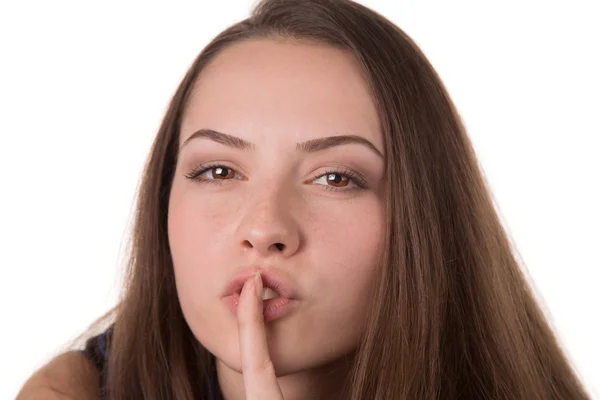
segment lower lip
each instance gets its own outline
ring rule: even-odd
[[[267,323],[283,317],[292,311],[298,303],[298,300],[290,299],[282,297],[267,300],[263,300],[263,318],[265,323]],[[222,298],[231,312],[237,319],[237,311],[240,297],[239,293],[238,293],[232,295]]]

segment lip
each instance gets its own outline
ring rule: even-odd
[[[300,301],[293,299],[289,299],[284,297],[280,297],[263,301],[263,316],[264,324],[283,317],[292,311]],[[237,318],[237,313],[240,296],[239,292],[234,294],[224,297],[223,300],[232,314]]]
[[[256,271],[258,270],[261,276],[265,288],[270,288],[278,293],[282,297],[289,299],[297,299],[297,292],[294,286],[285,275],[271,269],[267,270],[256,267],[252,267],[240,271],[229,281],[221,295],[221,297],[225,297],[240,293],[245,283],[249,278],[253,277]]]
[[[233,315],[237,318],[237,312],[241,291],[246,281],[255,275],[255,271],[259,270],[265,288],[270,288],[278,293],[280,297],[263,301],[263,317],[265,323],[281,318],[289,313],[298,305],[297,292],[295,288],[289,280],[284,275],[273,270],[260,269],[256,267],[252,267],[238,272],[227,284],[221,296],[227,307]]]

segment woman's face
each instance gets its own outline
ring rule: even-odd
[[[348,53],[329,47],[263,39],[236,44],[221,53],[203,72],[196,86],[181,128],[179,156],[169,203],[168,232],[179,299],[185,319],[198,340],[230,369],[241,372],[237,319],[226,306],[221,295],[228,281],[239,271],[255,268],[276,271],[286,276],[296,288],[298,304],[290,313],[265,325],[270,353],[278,376],[324,366],[354,350],[363,331],[384,234],[384,150],[376,109],[358,65]],[[213,135],[197,137],[184,144],[193,134],[203,128],[238,138],[248,144],[247,148],[233,147]],[[334,146],[314,146],[310,152],[306,143],[316,139],[352,134],[365,141],[329,142]],[[213,165],[194,180],[187,177],[204,169],[201,165]]]

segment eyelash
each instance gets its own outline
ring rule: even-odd
[[[336,174],[341,175],[349,179],[354,185],[352,188],[341,188],[325,185],[318,185],[324,187],[324,189],[339,192],[348,192],[367,189],[368,187],[365,180],[361,175],[354,171],[346,168],[342,168],[338,169],[331,169],[312,178],[311,181],[313,181],[324,176],[331,174]],[[221,184],[232,179],[223,180],[199,178],[202,174],[211,169],[219,167],[237,172],[234,169],[222,164],[214,163],[216,164],[210,164],[200,165],[196,167],[189,173],[184,175],[188,179],[202,183]]]

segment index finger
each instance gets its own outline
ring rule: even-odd
[[[254,277],[247,280],[241,292],[238,308],[238,325],[243,378],[247,400],[283,400],[283,396],[277,381],[273,364],[269,354],[263,316],[262,281],[258,270]]]

